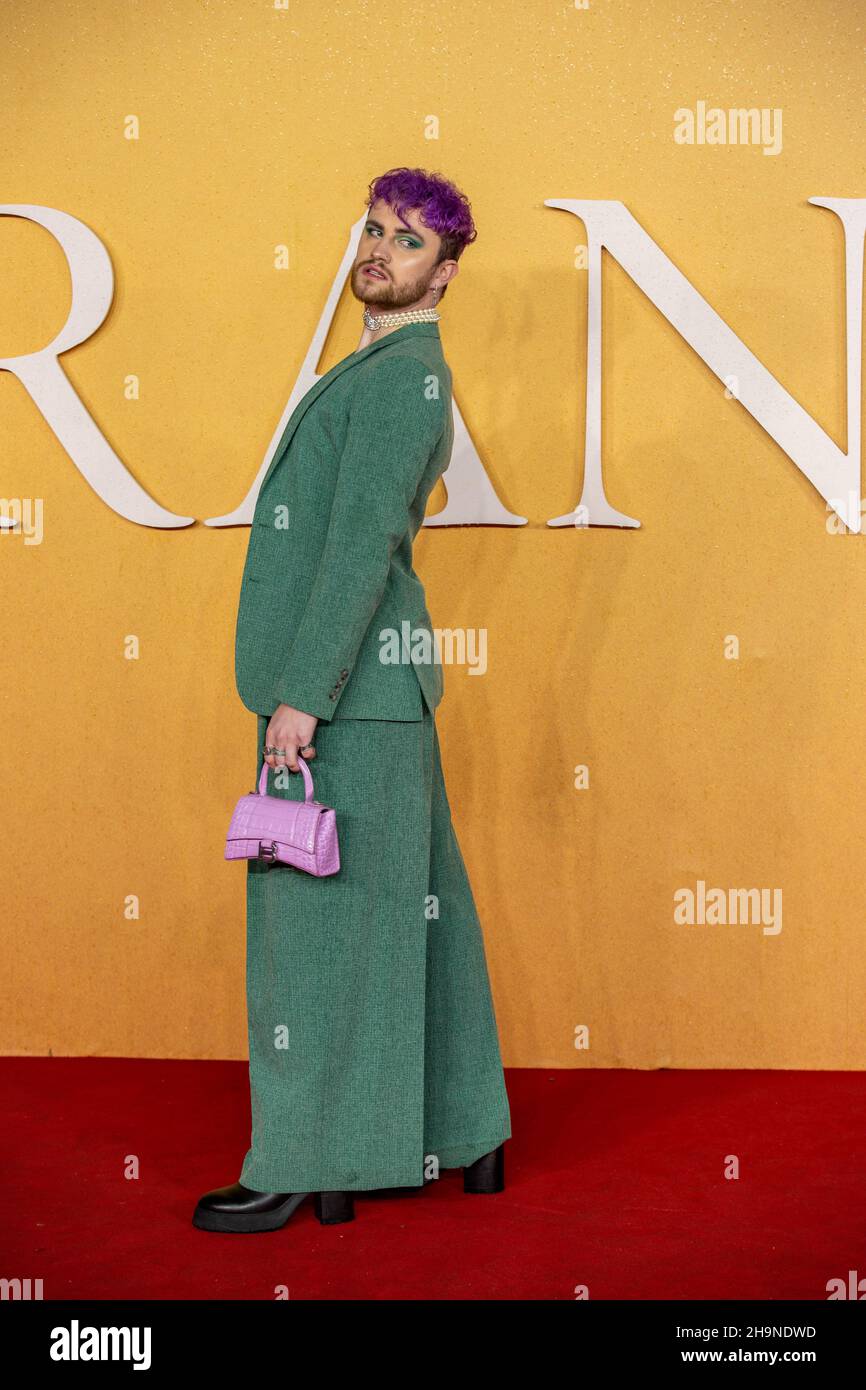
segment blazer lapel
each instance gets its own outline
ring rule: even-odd
[[[315,402],[325,389],[345,371],[357,365],[386,343],[392,343],[399,338],[402,342],[403,336],[439,336],[437,323],[421,321],[408,324],[359,350],[349,354],[315,382],[298,403],[288,421],[283,435],[259,488],[259,494],[275,468],[284,455],[307,409]]]

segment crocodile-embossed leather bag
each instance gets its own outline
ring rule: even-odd
[[[267,793],[268,763],[264,760],[257,790],[245,795],[238,801],[230,822],[225,851],[225,859],[259,858],[318,876],[326,876],[338,872],[340,865],[335,810],[313,799],[313,782],[307,760],[299,755],[297,760],[305,783],[305,799],[301,801],[277,797]]]

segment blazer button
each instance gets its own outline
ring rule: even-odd
[[[337,698],[336,694],[330,691],[329,695],[329,699],[333,701]]]
[[[341,677],[345,678],[348,674],[348,671],[345,667],[341,672]]]

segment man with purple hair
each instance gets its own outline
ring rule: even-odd
[[[430,492],[449,464],[453,441],[451,374],[443,355],[436,309],[476,233],[467,199],[448,180],[420,169],[397,168],[372,181],[351,279],[352,294],[366,306],[360,346],[319,379],[294,410],[257,498],[240,595],[235,644],[236,682],[242,702],[257,715],[257,766],[266,760],[270,795],[303,799],[298,757],[315,762],[315,799],[336,809],[341,869],[321,879],[264,860],[247,861],[247,989],[252,1129],[239,1181],[203,1195],[192,1218],[200,1229],[250,1232],[281,1228],[308,1194],[323,1225],[353,1219],[355,1192],[421,1188],[443,1168],[463,1167],[465,1192],[497,1192],[504,1187],[503,1144],[512,1130],[481,928],[445,790],[435,713],[443,693],[441,662],[412,550]]]

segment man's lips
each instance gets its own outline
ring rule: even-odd
[[[365,273],[366,273],[373,278],[380,278],[384,280],[388,278],[386,274],[378,267],[369,264],[363,267]]]

